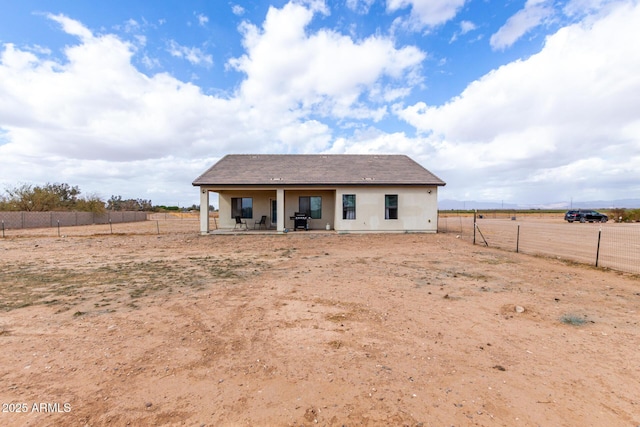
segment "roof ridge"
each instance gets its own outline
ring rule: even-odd
[[[272,186],[277,182],[279,186],[284,185],[437,185],[446,185],[442,180],[405,154],[227,154],[193,181],[193,185],[267,185]]]

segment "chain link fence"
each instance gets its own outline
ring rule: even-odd
[[[514,215],[508,218],[477,217],[474,225],[474,215],[443,216],[439,217],[438,232],[455,233],[458,237],[477,244],[534,255],[554,256],[558,258],[631,273],[640,274],[640,223],[566,223],[557,219],[522,217]]]

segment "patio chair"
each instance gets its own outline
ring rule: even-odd
[[[247,230],[248,230],[248,226],[245,220],[243,222],[240,216],[236,216],[235,219],[236,222],[235,223],[234,229],[240,228],[241,230],[243,227]]]
[[[254,226],[254,230],[257,226],[260,230],[261,229],[263,225],[266,230],[267,226],[266,228],[266,222],[267,216],[265,215],[263,215],[259,221],[255,221]]]

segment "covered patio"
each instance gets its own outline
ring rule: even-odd
[[[211,193],[218,193],[220,215],[217,220],[214,229],[235,232],[239,230],[263,232],[271,231],[277,233],[300,230],[296,225],[295,214],[302,213],[308,218],[306,230],[332,230],[335,219],[335,204],[336,193],[335,189],[319,188],[307,188],[301,187],[292,189],[276,188],[235,188],[231,187],[223,188],[202,186],[200,193],[200,206],[209,206]],[[201,233],[210,233],[211,227],[208,211],[201,210],[200,215]],[[264,224],[259,223],[264,216]]]

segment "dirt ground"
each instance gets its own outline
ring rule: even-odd
[[[517,221],[506,218],[491,218],[477,219],[476,244],[483,245],[486,241],[488,246],[534,255],[557,257],[585,264],[603,267],[640,275],[640,223],[618,223],[611,221],[604,223],[569,223],[563,220],[563,213],[555,214],[540,213],[528,215],[518,214]],[[474,235],[474,216],[447,216],[440,214],[438,229],[457,234],[463,239],[473,243]]]
[[[0,241],[0,426],[188,425],[201,426],[640,426],[640,281],[638,276],[469,244],[453,234],[388,234],[346,235],[299,232],[277,235],[242,233],[199,236],[197,221],[151,222],[118,226],[113,235],[104,226],[67,228],[60,237],[50,230],[14,231]]]

